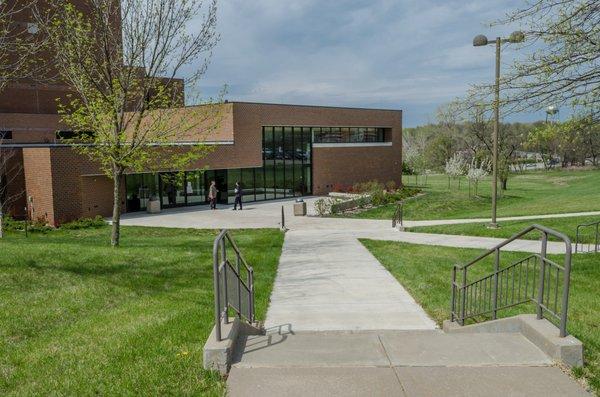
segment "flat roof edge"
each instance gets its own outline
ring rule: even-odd
[[[240,104],[259,105],[276,106],[299,107],[323,108],[340,109],[356,110],[377,111],[403,112],[403,109],[393,109],[375,108],[359,107],[343,106],[321,105],[292,104],[286,103],[255,102],[247,101],[224,101],[223,104]]]

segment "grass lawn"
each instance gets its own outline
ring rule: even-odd
[[[451,292],[450,287],[452,266],[457,263],[465,263],[480,254],[482,250],[472,249],[437,247],[384,241],[362,240],[363,243],[399,281],[424,308],[433,319],[440,324],[449,317]],[[595,391],[600,394],[600,295],[597,290],[600,283],[600,254],[584,254],[573,257],[568,331],[584,343],[585,367],[573,370],[574,376],[584,376]],[[473,277],[488,274],[493,266],[490,261],[480,266],[472,267]],[[535,313],[533,305],[500,312],[503,316],[513,315],[520,312]],[[503,252],[502,257],[508,263],[528,255],[524,253]],[[558,261],[562,260],[561,256],[553,256],[553,260]]]
[[[498,216],[517,216],[588,211],[600,210],[600,170],[557,170],[553,171],[538,171],[512,175],[508,182],[508,190],[504,192],[498,202]],[[469,197],[467,180],[462,178],[460,191],[456,181],[452,181],[450,189],[448,189],[448,178],[444,175],[433,175],[428,177],[427,187],[423,187],[425,195],[406,201],[404,207],[404,219],[409,220],[468,218],[490,217],[491,201],[491,182],[489,178],[479,184],[478,197]],[[350,215],[354,217],[377,219],[392,219],[395,208],[393,204]],[[414,177],[408,176],[403,179],[407,185],[414,184]]]
[[[487,224],[478,223],[451,225],[429,226],[407,228],[408,231],[427,233],[479,236],[507,238],[521,231],[533,223],[540,224],[566,234],[570,238],[574,244],[576,240],[576,227],[581,224],[600,221],[600,215],[597,216],[573,217],[519,221],[504,221],[500,223],[501,227],[497,229],[490,229],[486,227]],[[592,227],[581,229],[582,241],[588,243],[595,241],[595,229]],[[525,239],[539,239],[539,233],[531,233],[524,236]]]
[[[218,231],[131,227],[122,227],[122,248],[110,249],[108,226],[97,229],[63,230],[35,234],[26,239],[23,235],[9,234],[0,244],[0,395],[223,395],[224,384],[220,376],[202,369],[202,347],[213,326],[212,265],[212,243]],[[255,268],[256,306],[258,318],[264,319],[283,240],[283,234],[276,230],[245,230],[231,232],[247,260]]]

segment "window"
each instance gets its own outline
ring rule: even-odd
[[[0,140],[7,140],[12,139],[12,131],[8,130],[0,130]]]
[[[315,143],[366,143],[370,142],[374,143],[379,142],[386,142],[387,135],[386,131],[390,129],[383,128],[367,127],[314,127],[312,130]]]
[[[56,131],[56,139],[61,140],[67,140],[88,139],[93,138],[94,134],[94,132],[90,131],[78,131],[66,130]]]

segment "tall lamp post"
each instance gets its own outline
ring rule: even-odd
[[[493,171],[492,194],[492,214],[490,228],[498,228],[497,217],[497,190],[498,168],[498,143],[499,121],[500,93],[500,65],[501,43],[519,43],[523,41],[525,37],[522,31],[516,31],[511,33],[508,39],[504,39],[500,37],[490,41],[485,35],[477,35],[473,40],[473,45],[477,47],[495,43],[496,47],[495,83],[494,114],[493,143]]]

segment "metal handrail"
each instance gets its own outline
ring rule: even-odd
[[[396,203],[396,208],[392,221],[392,227],[395,228],[399,226],[401,229],[403,226],[403,202],[401,201]]]
[[[537,318],[542,319],[546,313],[559,321],[560,337],[567,336],[566,326],[567,322],[570,281],[572,247],[570,239],[564,234],[540,225],[534,224],[506,240],[464,265],[454,265],[452,274],[451,321],[457,321],[463,326],[466,319],[474,319],[491,314],[493,319],[497,318],[497,311],[526,303],[535,302],[537,309]],[[539,231],[542,235],[541,253],[530,255],[504,268],[500,267],[501,249],[512,242],[533,231]],[[547,258],[547,242],[550,235],[560,239],[565,243],[565,257],[562,266]],[[469,283],[467,274],[470,267],[494,254],[494,271]],[[559,306],[559,284],[562,277],[562,292]],[[462,280],[458,283],[456,275],[462,271]]]
[[[600,252],[600,220],[594,222],[586,223],[578,225],[576,231],[576,236],[575,253],[582,252]],[[592,243],[583,243],[581,236],[581,229],[589,227],[594,225],[595,229],[595,236],[593,246],[593,248],[591,249]],[[583,248],[586,244],[588,249],[587,251],[583,251]]]
[[[254,322],[254,277],[253,268],[247,263],[237,245],[227,230],[224,228],[214,240],[213,249],[213,262],[214,310],[216,337],[217,341],[222,341],[221,322],[229,324],[229,309],[233,310],[240,320],[244,320],[250,324]],[[235,265],[230,262],[228,258],[227,251],[228,246],[232,250],[235,257]],[[246,279],[243,278],[242,271],[246,273]]]

